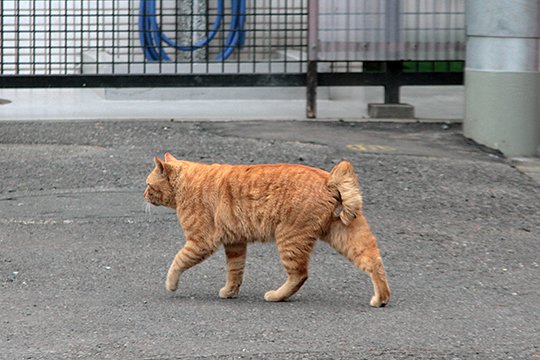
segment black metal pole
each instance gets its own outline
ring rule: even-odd
[[[386,74],[387,78],[385,86],[385,93],[384,95],[386,104],[400,104],[400,89],[401,83],[400,78],[402,73],[403,65],[401,61],[387,61],[386,64]]]
[[[306,108],[306,118],[316,118],[317,112],[316,104],[317,102],[317,88],[318,84],[317,67],[317,61],[308,61],[307,67],[306,88],[307,103]]]
[[[318,49],[318,0],[309,0],[308,5],[308,56],[306,84],[306,118],[316,118],[317,114],[316,102],[317,102],[318,70],[317,71]]]

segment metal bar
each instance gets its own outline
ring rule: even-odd
[[[33,0],[31,6],[30,16],[32,17],[30,31],[32,32],[32,36],[31,37],[32,41],[30,45],[31,47],[30,51],[31,55],[30,60],[32,64],[31,65],[30,69],[31,73],[35,73],[36,69],[36,0]],[[1,56],[0,54],[0,58],[2,58]]]
[[[318,17],[319,15],[318,0],[308,0],[308,61],[307,68],[306,99],[306,118],[316,118],[317,110],[316,106],[317,98],[317,72],[318,50]]]
[[[116,38],[117,32],[115,28],[115,27],[117,20],[116,16],[117,12],[115,7],[116,1],[112,0],[112,8],[111,12],[112,20],[112,25],[111,23],[112,28],[111,32],[112,32],[111,36],[112,38],[111,42],[112,46],[111,55],[111,65],[110,63],[112,73],[115,73],[116,57],[116,50],[118,46],[117,45]]]
[[[0,61],[0,73],[1,75],[4,71],[4,67],[5,65],[3,60],[5,55],[4,54],[4,47],[2,46],[4,43],[4,31],[0,31],[0,59],[3,61]],[[0,29],[4,29],[4,5],[3,1],[0,1]]]
[[[317,85],[318,87],[317,61],[308,61],[306,79],[306,93],[307,97],[306,108],[306,117],[311,119],[316,118],[317,114]]]
[[[306,74],[204,74],[200,75],[194,74],[154,75],[150,74],[130,75],[120,75],[116,74],[104,75],[21,75],[14,76],[8,75],[0,76],[0,88],[71,88],[80,87],[89,88],[112,87],[225,87],[248,86],[261,87],[284,86],[306,86]]]
[[[131,74],[131,68],[134,62],[135,54],[134,48],[135,50],[135,45],[137,40],[135,34],[133,30],[135,26],[136,20],[132,18],[137,15],[132,13],[130,7],[129,13],[127,19],[127,27],[128,31],[127,42],[127,72]],[[134,0],[129,0],[132,1]]]
[[[402,73],[403,66],[402,62],[398,61],[387,61],[386,64],[386,74],[387,78],[384,86],[385,90],[384,92],[385,104],[399,104],[400,98],[400,87],[399,78]]]
[[[387,82],[388,75],[384,72],[364,73],[324,73],[318,72],[318,86],[384,86]],[[401,86],[419,86],[452,85],[463,85],[465,80],[462,72],[445,72],[407,73],[401,72],[394,81]]]
[[[307,86],[307,74],[297,73],[299,74],[206,74],[198,75],[194,74],[174,75],[116,75],[112,74],[108,75],[6,75],[0,76],[0,88],[67,88],[86,87],[90,88],[109,87],[218,87],[253,86],[267,87],[278,86]],[[367,72],[339,73],[326,72],[317,74],[317,86],[383,86],[387,83],[388,75],[383,72],[365,73]],[[401,72],[395,80],[400,86],[453,85],[463,85],[463,72],[409,73]]]
[[[52,13],[53,15],[52,4],[52,0],[48,0],[48,6],[47,11],[48,9],[47,18],[47,24],[48,28],[47,33],[48,55],[47,62],[47,72],[48,74],[52,74],[53,62],[53,40],[52,36],[53,32],[53,20]]]
[[[257,51],[256,53],[257,45],[257,37],[258,33],[257,28],[257,20],[258,16],[257,7],[257,1],[253,1],[252,3],[252,7],[253,9],[250,18],[252,22],[252,28],[256,31],[252,31],[251,35],[253,43],[251,54],[252,58],[256,60]],[[254,60],[252,63],[252,72],[254,73],[256,70],[256,63]]]
[[[15,33],[15,49],[16,73],[20,73],[20,64],[21,60],[20,45],[20,32],[18,31],[16,32]],[[16,30],[20,30],[21,11],[20,7],[20,3],[18,0],[16,3],[16,13],[15,18]]]

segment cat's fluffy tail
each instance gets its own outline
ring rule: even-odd
[[[352,165],[347,161],[342,161],[331,170],[328,185],[336,189],[339,193],[340,203],[335,211],[335,215],[340,218],[344,225],[348,226],[356,217],[362,206],[362,198],[358,181]]]

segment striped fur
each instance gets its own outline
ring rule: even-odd
[[[164,160],[154,158],[156,166],[147,179],[146,200],[153,204],[175,208],[187,241],[174,258],[167,276],[166,287],[170,292],[177,289],[180,274],[208,257],[222,245],[227,259],[227,282],[218,294],[223,298],[236,298],[242,282],[248,243],[275,241],[283,265],[288,275],[286,282],[279,289],[265,293],[266,301],[282,301],[296,293],[308,277],[308,265],[311,252],[317,239],[325,241],[371,276],[375,292],[371,302],[371,306],[384,306],[388,302],[390,294],[377,243],[361,211],[362,200],[357,179],[351,164],[343,161],[334,167],[330,173],[320,169],[301,165],[280,164],[248,165],[203,164],[179,160],[167,153]]]

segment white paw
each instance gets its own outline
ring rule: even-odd
[[[166,284],[166,290],[170,292],[175,292],[177,290],[178,286],[177,282],[169,281],[169,279],[167,279]]]
[[[166,282],[166,287],[167,291],[171,292],[175,292],[177,290],[178,286],[179,278],[180,274],[171,269],[168,272]]]
[[[279,296],[277,291],[269,291],[265,293],[264,298],[266,301],[271,302],[277,302],[282,300],[284,299],[280,296]]]
[[[370,302],[370,306],[375,307],[384,307],[388,302],[388,300],[382,301],[379,296],[375,295],[374,295],[371,300]]]
[[[223,287],[219,292],[219,297],[225,299],[227,299],[236,298],[238,294],[238,290],[232,289],[225,287]]]

